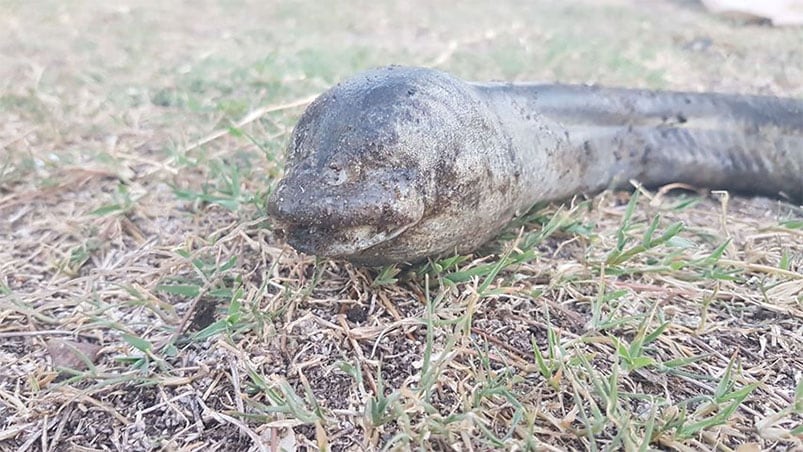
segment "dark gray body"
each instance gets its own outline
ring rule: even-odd
[[[417,261],[439,254],[470,251],[497,234],[511,218],[529,209],[533,204],[626,185],[631,178],[651,187],[674,182],[751,194],[780,197],[795,202],[803,201],[803,100],[756,96],[663,92],[564,85],[481,83],[467,83],[440,71],[422,68],[390,67],[363,72],[329,90],[310,105],[295,128],[289,149],[285,176],[269,200],[268,211],[294,248],[316,255],[342,258],[370,266]]]

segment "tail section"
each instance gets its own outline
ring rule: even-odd
[[[582,145],[585,151],[608,165],[608,171],[590,175],[615,184],[618,178],[634,178],[650,186],[680,181],[697,186],[770,196],[778,196],[798,202],[803,201],[803,101],[762,96],[660,92],[637,90],[555,86],[542,92],[539,105],[544,114],[564,124],[574,145]]]
[[[780,197],[803,203],[803,100],[708,93],[667,92],[566,85],[484,85],[485,89],[498,98],[502,96],[520,105],[523,113],[538,114],[565,129],[572,154],[582,163],[581,190],[596,191],[615,185],[625,185],[630,178],[654,186],[674,182],[682,182],[701,187]]]
[[[730,190],[736,192],[785,198],[797,202],[803,201],[803,135],[792,135],[775,126],[765,125],[742,129],[727,127],[716,128],[663,125],[658,127],[652,126],[616,126],[584,128],[575,137],[582,138],[582,147],[592,158],[604,164],[588,173],[586,179],[605,181],[610,185],[626,184],[628,179],[635,179],[647,185],[657,186],[673,182],[682,182],[699,187]]]

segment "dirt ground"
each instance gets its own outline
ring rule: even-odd
[[[779,200],[651,189],[578,198],[535,209],[477,253],[412,267],[372,270],[298,254],[275,237],[263,203],[282,171],[283,151],[294,123],[313,96],[360,69],[394,63],[437,67],[471,80],[555,81],[664,89],[768,94],[803,98],[803,28],[779,28],[710,16],[696,1],[440,1],[348,2],[217,0],[186,1],[0,0],[0,450],[365,450],[417,448],[443,450],[533,449],[542,450],[796,450],[803,442],[803,209]]]

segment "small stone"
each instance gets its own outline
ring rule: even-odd
[[[88,368],[87,362],[94,363],[101,347],[98,345],[86,342],[80,342],[64,339],[51,339],[47,341],[47,349],[52,359],[54,368],[66,368],[78,370],[83,370]]]

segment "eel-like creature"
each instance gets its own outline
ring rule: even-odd
[[[344,259],[366,266],[409,263],[448,253],[468,253],[500,232],[504,225],[538,202],[564,199],[578,193],[592,194],[610,188],[626,186],[632,178],[649,187],[676,182],[755,195],[773,196],[799,203],[803,198],[803,100],[706,93],[668,92],[554,84],[471,83],[434,69],[393,66],[362,72],[328,90],[307,107],[291,136],[284,176],[268,201],[268,213],[293,247],[307,254]]]

